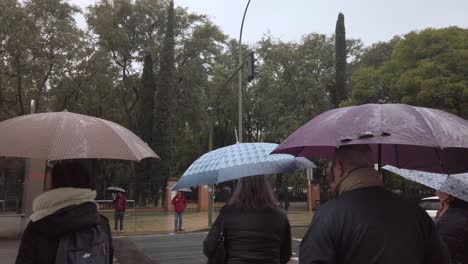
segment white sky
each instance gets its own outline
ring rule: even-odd
[[[270,33],[273,37],[288,41],[292,40],[297,41],[305,34],[313,32],[323,33],[328,35],[333,34],[338,13],[343,12],[345,16],[347,38],[361,38],[366,45],[379,41],[387,41],[395,35],[401,35],[413,30],[418,30],[430,27],[438,28],[452,26],[468,28],[468,0],[288,0],[251,0],[244,27],[243,43],[253,44],[261,39],[265,34]],[[231,37],[238,39],[242,16],[247,0],[175,0],[176,6],[188,7],[189,11],[208,15],[221,29]],[[96,0],[68,0],[84,9],[87,5],[93,4]],[[77,17],[78,22],[81,27],[86,26],[83,17]]]

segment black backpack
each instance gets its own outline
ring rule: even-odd
[[[112,260],[110,258],[110,244],[109,246],[110,237],[100,225],[96,223],[96,225],[73,232],[67,234],[61,237],[58,248],[55,263],[58,264],[111,264]]]

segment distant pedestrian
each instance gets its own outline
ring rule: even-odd
[[[332,185],[339,196],[324,204],[317,210],[310,226],[301,243],[299,255],[299,263],[304,264],[320,263],[335,264],[363,264],[367,263],[380,264],[394,263],[403,264],[441,264],[449,263],[432,220],[424,210],[417,205],[406,201],[390,192],[384,189],[378,173],[374,168],[371,150],[368,145],[349,145],[340,147],[336,152],[332,168]]]
[[[174,230],[175,232],[179,231],[183,231],[182,227],[183,221],[183,212],[185,211],[187,204],[187,200],[181,191],[177,191],[177,192],[176,196],[172,199],[172,204],[174,208],[175,214],[175,219],[174,221],[175,225]]]
[[[233,264],[256,263],[263,264],[282,264],[287,263],[290,259],[292,254],[291,247],[291,228],[286,214],[278,208],[278,203],[274,195],[270,184],[265,176],[252,176],[240,179],[233,195],[226,206],[223,207],[218,217],[209,232],[204,242],[204,254],[211,260],[218,259],[220,250],[217,246],[218,240],[218,231],[222,233],[224,244],[225,255],[222,263]]]
[[[439,233],[442,239],[448,248],[451,258],[451,264],[464,264],[468,263],[468,202],[449,195],[446,193],[438,191],[436,193],[439,197],[442,207],[438,212],[436,217],[437,221],[436,225]]]
[[[113,199],[114,211],[114,232],[116,233],[118,232],[123,233],[123,226],[124,218],[127,207],[127,200],[123,192],[117,192],[117,193],[114,200]]]
[[[107,219],[99,214],[97,205],[95,202],[96,192],[90,189],[90,176],[88,172],[81,164],[74,161],[59,163],[52,168],[52,189],[39,195],[33,202],[33,213],[24,232],[15,264],[46,264],[65,263],[69,264],[82,263],[111,264],[113,259],[113,251],[110,227]]]

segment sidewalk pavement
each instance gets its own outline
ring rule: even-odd
[[[174,216],[172,212],[140,212],[130,211],[125,213],[124,224],[124,235],[139,235],[161,233],[169,233],[174,232]],[[208,212],[196,212],[192,213],[188,212],[183,214],[183,227],[184,231],[189,232],[204,230],[208,229]],[[288,211],[288,217],[292,226],[309,226],[313,213],[302,211]],[[104,215],[108,217],[112,230],[114,227],[114,217],[112,213],[105,213]],[[217,218],[218,212],[213,214],[213,221]]]
[[[0,240],[0,259],[2,264],[14,264],[19,246],[20,242],[19,240]]]
[[[173,213],[161,212],[162,213],[146,212],[134,212],[131,211],[126,213],[124,221],[124,236],[154,234],[160,233],[165,234],[174,232],[174,217]],[[208,229],[208,216],[206,212],[198,212],[196,213],[185,213],[183,217],[183,227],[186,232],[194,232]],[[2,264],[14,264],[20,242],[19,240],[4,240],[0,239],[0,259]],[[312,218],[313,213],[302,211],[288,211],[288,217],[292,226],[308,226]],[[114,218],[112,212],[104,214],[108,217],[112,228],[114,224]],[[218,213],[214,213],[213,220],[214,221]],[[113,263],[119,263],[115,259]]]

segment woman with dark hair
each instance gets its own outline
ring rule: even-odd
[[[439,197],[442,207],[437,213],[436,220],[437,224],[436,225],[441,238],[445,243],[450,254],[452,264],[463,264],[468,263],[468,202],[457,198],[443,192],[439,191],[435,194]]]
[[[252,176],[239,179],[236,189],[228,204],[224,206],[214,224],[214,226],[222,222],[223,229],[225,256],[225,263],[230,264],[257,263],[280,264],[287,263],[291,256],[291,231],[289,221],[285,213],[278,208],[278,203],[274,196],[273,191],[268,181],[265,176]],[[207,257],[211,257],[214,253],[212,249],[206,246],[210,243],[204,242],[204,252]],[[217,236],[212,232],[218,232],[213,227],[207,237],[209,239]]]
[[[33,202],[33,213],[23,235],[17,258],[15,264],[46,264],[75,262],[77,258],[71,258],[69,254],[75,255],[79,251],[72,252],[71,247],[63,244],[69,242],[69,237],[74,237],[75,241],[85,241],[81,246],[85,246],[99,236],[101,242],[99,253],[88,251],[77,257],[87,261],[94,259],[99,260],[92,263],[112,263],[113,255],[110,226],[107,219],[99,214],[97,204],[95,203],[96,191],[90,190],[90,176],[87,170],[79,163],[75,161],[58,162],[52,169],[52,189],[39,195]],[[89,230],[98,236],[79,237],[78,233]]]

